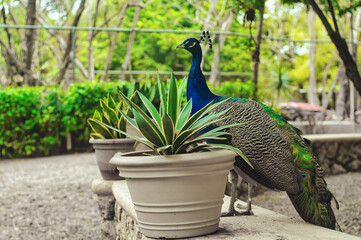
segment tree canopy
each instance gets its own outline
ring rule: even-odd
[[[18,1],[2,0],[0,42],[1,47],[0,66],[0,82],[1,86],[14,85],[24,85],[64,84],[75,66],[76,81],[100,79],[108,63],[108,69],[120,71],[127,55],[130,51],[129,64],[125,65],[127,70],[188,71],[192,60],[186,51],[176,51],[174,47],[188,37],[200,37],[196,34],[134,32],[134,43],[130,45],[131,33],[125,32],[104,31],[100,28],[122,28],[186,30],[200,31],[204,29],[209,30],[214,42],[213,50],[204,45],[204,59],[203,70],[217,74],[217,68],[224,72],[235,72],[248,73],[237,76],[222,76],[221,81],[245,82],[251,79],[253,69],[252,54],[255,48],[255,37],[258,29],[256,22],[263,15],[262,44],[260,48],[259,79],[258,84],[262,96],[269,101],[276,101],[275,91],[279,92],[280,98],[306,100],[303,92],[296,93],[301,89],[307,89],[310,74],[308,69],[309,59],[309,39],[307,14],[313,6],[310,0],[291,1],[287,0],[270,0],[266,1],[244,0],[215,0],[203,1],[187,0],[175,1],[153,0],[144,1],[84,0],[41,0]],[[316,18],[312,26],[317,29],[315,39],[317,46],[316,57],[316,72],[318,92],[330,90],[334,79],[337,75],[339,67],[344,59],[339,57],[339,48],[330,41],[330,33],[321,18]],[[360,21],[358,8],[361,1],[352,1],[321,0],[316,3],[331,26],[344,39],[349,39],[352,32],[357,42],[359,35],[356,31]],[[52,29],[21,29],[7,28],[6,25],[65,26],[96,28],[90,31],[81,30],[75,31]],[[119,73],[107,71],[104,80],[119,79]],[[244,34],[241,36],[214,35],[216,31]],[[125,75],[125,79],[136,78],[141,81],[148,77],[144,75]],[[263,14],[258,9],[265,3]],[[288,90],[284,90],[283,83],[287,83]],[[351,47],[349,53],[355,56]],[[282,94],[291,91],[296,94]],[[139,16],[135,17],[138,10]]]

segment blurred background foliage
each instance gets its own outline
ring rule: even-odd
[[[310,64],[316,68],[316,94],[322,104],[327,93],[337,96],[344,87],[338,84],[331,88],[342,64],[337,51],[318,17],[310,21],[310,8],[300,1],[272,0],[263,1],[219,0],[198,1],[192,0],[169,1],[161,0],[30,0],[26,1],[10,0],[1,0],[0,35],[0,158],[40,155],[65,152],[69,136],[74,150],[88,147],[90,130],[85,120],[92,115],[99,102],[108,93],[116,96],[116,87],[120,86],[126,93],[131,87],[148,91],[156,78],[156,71],[179,71],[188,72],[191,64],[191,54],[174,48],[189,37],[200,37],[196,33],[126,32],[105,31],[101,28],[173,30],[210,31],[213,41],[213,50],[203,45],[204,56],[203,69],[211,88],[216,94],[256,99],[274,107],[280,102],[295,101],[307,102],[308,88],[310,84]],[[332,0],[338,10],[337,21],[343,37],[349,40],[359,27],[361,13],[357,1],[345,0],[352,5],[338,3]],[[255,46],[254,37],[257,33],[257,22],[260,18],[259,8],[265,3],[257,94],[252,79],[253,64],[252,57]],[[34,30],[7,28],[6,25],[37,25],[45,28]],[[94,29],[72,31],[46,28],[50,26],[56,27],[73,26],[82,28],[95,27]],[[313,40],[316,44],[314,60],[310,61],[310,29],[313,29]],[[256,9],[254,21],[245,21],[246,11]],[[239,36],[214,35],[216,31],[243,34]],[[124,71],[150,71],[142,74],[120,74]],[[214,78],[219,69],[222,73],[220,79]],[[328,108],[336,106],[334,96]],[[357,61],[361,51],[356,47]],[[163,81],[170,76],[162,75]],[[177,76],[180,80],[186,73]],[[36,10],[31,11],[32,5]],[[237,73],[232,75],[224,73]]]
[[[90,150],[89,142],[90,129],[86,121],[90,117],[92,117],[96,109],[100,110],[99,100],[109,93],[118,101],[117,86],[124,93],[128,95],[137,90],[141,92],[146,96],[152,96],[153,104],[159,107],[159,96],[154,94],[155,83],[144,82],[142,83],[125,81],[120,83],[116,81],[109,82],[97,81],[86,81],[81,83],[72,83],[66,91],[59,86],[23,87],[7,87],[0,90],[0,101],[2,105],[0,109],[0,158],[8,158],[57,154],[66,152],[83,151]],[[252,85],[249,81],[247,84],[235,84],[225,83],[220,86],[213,89],[216,93],[237,97],[241,95],[252,96]],[[71,136],[72,149],[67,149],[67,142]],[[140,99],[134,99],[140,106]]]

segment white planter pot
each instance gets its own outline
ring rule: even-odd
[[[196,236],[208,234],[217,230],[219,223],[227,179],[228,171],[233,168],[233,163],[235,159],[235,155],[232,151],[221,149],[208,152],[163,156],[144,156],[139,153],[117,154],[111,159],[110,163],[116,165],[120,173],[120,176],[125,177],[134,206],[142,233],[146,236],[156,238],[179,238]]]

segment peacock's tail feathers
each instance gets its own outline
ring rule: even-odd
[[[307,222],[332,229],[335,229],[337,223],[331,205],[331,200],[335,199],[337,210],[338,208],[338,203],[334,196],[328,189],[323,175],[323,171],[315,155],[313,154],[310,141],[300,136],[301,131],[290,124],[276,113],[271,110],[267,111],[265,105],[264,108],[275,120],[277,124],[291,140],[290,149],[292,153],[294,165],[301,175],[300,182],[302,186],[302,190],[296,194],[287,192],[295,208],[301,217]]]
[[[242,122],[247,123],[230,129],[231,136],[229,143],[233,146],[238,148],[245,154],[252,164],[254,169],[250,168],[244,164],[241,158],[236,159],[235,165],[255,181],[269,188],[287,192],[293,204],[300,215],[305,221],[318,225],[334,229],[336,222],[331,203],[333,196],[329,190],[323,177],[323,172],[319,164],[317,159],[312,152],[311,146],[309,141],[301,136],[301,131],[290,124],[282,117],[265,105],[251,100],[236,98],[230,98],[229,100],[215,109],[216,113],[232,106],[232,108],[227,114],[232,115],[223,122],[217,123],[221,125]]]

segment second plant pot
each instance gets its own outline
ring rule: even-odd
[[[90,139],[89,143],[93,144],[93,148],[95,149],[95,153],[98,167],[104,180],[119,180],[124,179],[119,176],[119,172],[115,166],[109,163],[110,159],[118,152],[125,153],[135,151],[134,147],[135,141],[134,139],[126,138],[121,138],[119,139]]]

